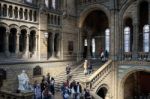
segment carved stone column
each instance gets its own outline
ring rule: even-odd
[[[19,40],[20,34],[18,32],[16,35],[16,48],[15,53],[18,54],[19,52]]]
[[[111,17],[110,24],[110,31],[111,29],[110,33],[111,31],[110,35],[111,33],[110,38],[110,45],[111,43],[110,47],[111,45],[110,50],[110,56],[109,57],[113,60],[117,60],[119,56],[118,57],[119,49],[119,42],[121,42],[117,40],[119,40],[119,37],[118,32],[119,34],[118,27],[118,10],[116,9],[112,9],[111,11],[111,15],[110,19]]]
[[[78,33],[78,46],[77,57],[77,61],[80,61],[82,57],[81,49],[83,45],[82,44],[81,34],[82,32],[81,28],[79,28],[77,29]]]
[[[37,46],[38,42],[38,35],[35,35],[35,39],[34,52],[36,56],[37,54],[37,48],[38,44]]]
[[[87,58],[90,59],[91,57],[91,35],[88,35],[87,40]]]
[[[6,31],[5,36],[5,44],[4,42],[5,46],[4,50],[5,48],[5,55],[8,57],[10,53],[9,52],[9,36],[10,32],[8,31]]]
[[[7,12],[6,15],[7,13],[6,17],[9,18],[9,6],[8,5],[6,9],[7,11]]]
[[[25,54],[26,58],[28,58],[29,52],[29,36],[31,36],[27,33],[26,37],[26,41]]]
[[[51,45],[52,47],[52,57],[55,57],[54,46],[55,44],[54,40],[55,36],[55,33],[52,33]]]

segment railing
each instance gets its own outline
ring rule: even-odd
[[[124,53],[124,60],[131,60],[132,58],[132,53],[128,52],[129,53]]]
[[[146,61],[149,60],[149,54],[148,53],[140,52],[138,54],[138,60]]]
[[[118,65],[140,65],[145,66],[146,65],[150,65],[150,62],[146,61],[118,61]]]
[[[84,86],[88,87],[89,89],[94,88],[103,80],[103,78],[107,76],[108,73],[109,75],[109,73],[112,69],[112,63],[111,65],[112,61],[113,60],[110,60],[108,61],[98,69],[95,73],[91,75],[89,79],[87,79],[83,82]]]
[[[34,99],[34,94],[32,92],[24,93],[13,93],[9,91],[4,91],[0,90],[0,99]]]
[[[145,52],[138,52],[136,56],[137,56],[135,60],[135,57],[133,57],[133,53],[132,52],[128,52],[123,54],[123,58],[124,60],[128,60],[128,61],[132,60],[145,61],[150,61],[150,54]],[[134,58],[134,59],[133,60],[133,58]]]

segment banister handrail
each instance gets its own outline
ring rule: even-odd
[[[97,71],[90,76],[91,77],[87,79],[87,82],[89,82],[93,80],[101,71],[109,65],[112,61],[113,60],[108,60],[105,64],[100,67]]]

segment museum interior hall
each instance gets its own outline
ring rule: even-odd
[[[0,99],[150,99],[150,20],[150,0],[0,0]]]

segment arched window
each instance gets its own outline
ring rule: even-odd
[[[23,19],[23,10],[24,9],[20,8],[19,13],[20,19]]]
[[[32,21],[32,10],[30,10],[29,13],[29,20]]]
[[[27,9],[25,9],[24,16],[25,20],[29,19],[28,18],[28,13]]]
[[[111,30],[107,29],[105,31],[105,51],[106,49],[109,53],[110,47],[110,31]]]
[[[10,18],[12,18],[13,15],[13,11],[12,6],[9,6],[9,13],[8,13]]]
[[[56,9],[56,0],[52,0],[52,8],[55,9]]]
[[[84,46],[87,46],[87,39],[85,39],[84,42]]]
[[[26,0],[27,3],[32,3],[32,0]]]
[[[143,33],[144,31],[143,36],[143,46],[144,52],[149,52],[149,45],[150,47],[149,42],[150,41],[149,38],[150,29],[149,25],[145,25],[143,28]]]
[[[37,14],[35,10],[34,12],[34,22],[38,21],[37,20]]]
[[[95,38],[93,38],[92,41],[92,52],[95,53]]]
[[[49,0],[45,0],[45,4],[48,9],[49,7]]]
[[[18,18],[18,8],[16,7],[15,6],[14,13],[15,18]]]
[[[4,5],[3,8],[3,16],[6,17],[7,15],[7,5]]]
[[[124,51],[126,52],[130,52],[130,28],[129,27],[125,27],[124,30]]]

